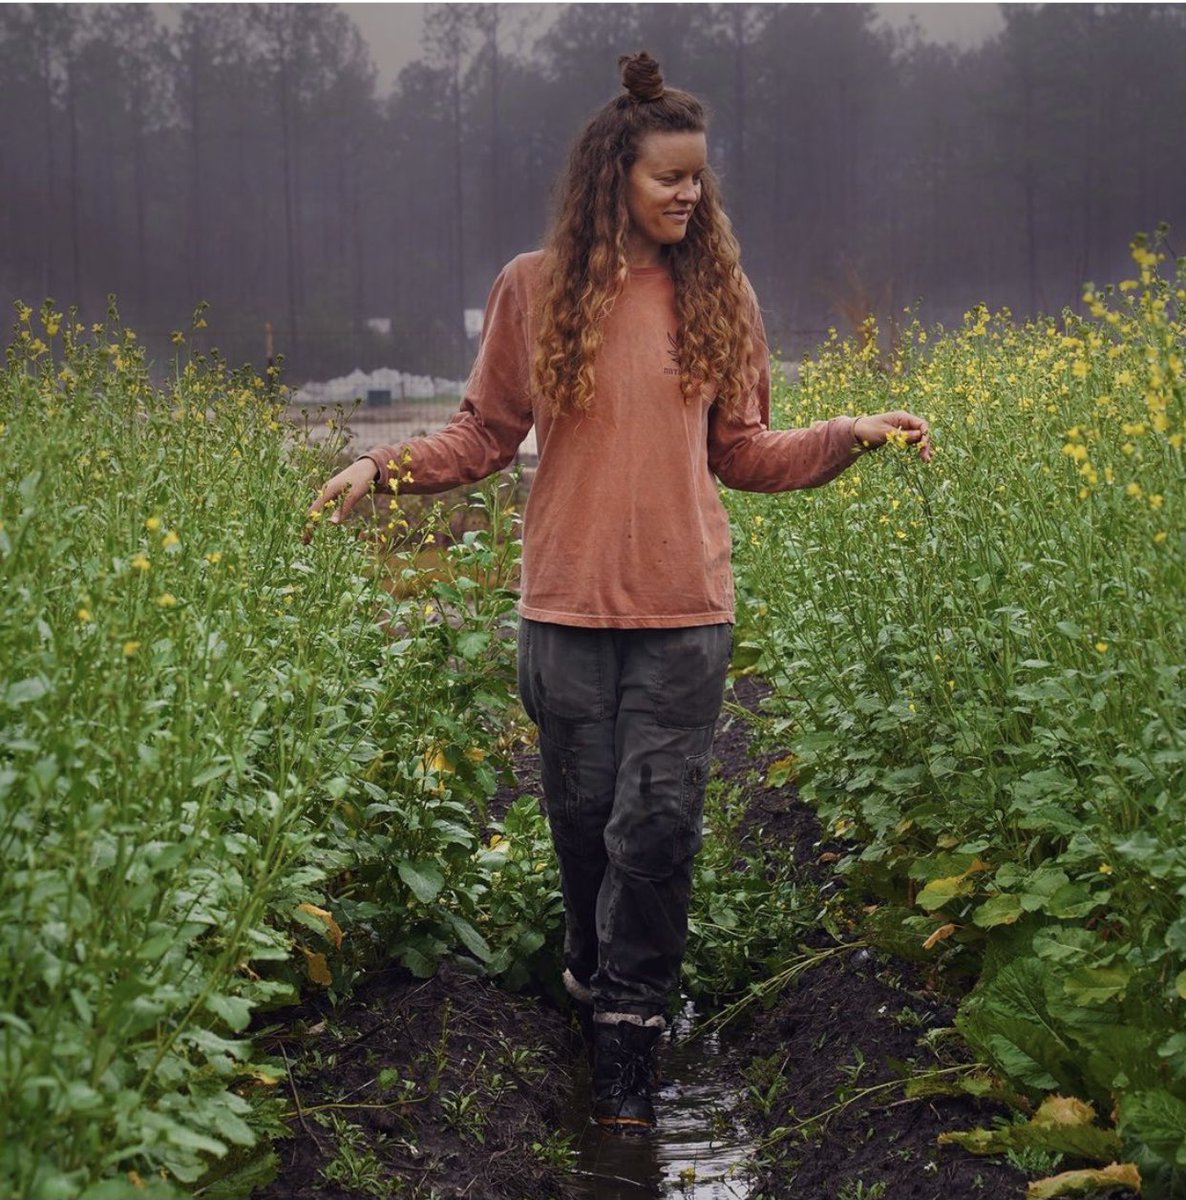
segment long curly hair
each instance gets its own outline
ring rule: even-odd
[[[625,93],[610,101],[590,120],[576,142],[560,190],[556,217],[545,245],[550,268],[541,285],[538,341],[533,358],[531,380],[537,394],[547,398],[554,414],[588,411],[593,397],[595,364],[603,333],[603,323],[627,278],[627,177],[643,139],[652,132],[705,132],[704,108],[692,94],[664,86],[657,62],[646,51],[619,59]],[[663,247],[663,256],[674,282],[678,323],[676,342],[683,396],[688,403],[707,380],[716,388],[715,401],[729,416],[737,413],[755,379],[752,304],[741,273],[739,247],[721,203],[718,183],[708,168],[702,175],[702,189],[682,241]]]

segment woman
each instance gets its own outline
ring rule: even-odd
[[[543,250],[516,257],[499,275],[488,302],[481,344],[459,413],[443,431],[401,446],[375,448],[328,482],[311,508],[342,499],[330,521],[340,522],[371,487],[430,493],[480,479],[508,464],[533,423],[540,457],[525,515],[519,645],[519,685],[523,703],[539,730],[543,786],[566,906],[565,986],[592,1011],[595,1121],[614,1132],[644,1132],[653,1126],[653,1054],[684,952],[693,857],[699,847],[705,782],[730,657],[734,605],[728,524],[716,485],[773,492],[824,484],[897,429],[929,458],[926,421],[906,412],[834,418],[797,431],[769,431],[769,356],[761,318],[707,162],[704,111],[694,96],[664,86],[657,63],[645,53],[620,59],[625,91],[590,119],[572,154],[556,220]]]

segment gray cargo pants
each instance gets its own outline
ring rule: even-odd
[[[715,724],[720,711],[732,644],[732,625],[722,624],[673,629],[591,629],[537,622],[520,619],[518,670],[520,694],[527,712],[538,727],[545,803],[559,865],[566,912],[565,963],[577,981],[590,985],[597,1011],[631,1013],[646,1017],[664,1012],[678,978],[686,941],[693,858],[701,844],[703,804]]]

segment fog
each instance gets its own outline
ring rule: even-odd
[[[873,312],[888,323],[912,305],[925,323],[956,321],[978,301],[1024,314],[1077,306],[1082,284],[1125,278],[1132,236],[1186,218],[1186,8],[1148,5],[175,5],[0,5],[0,295],[37,304],[46,297],[101,318],[113,293],[122,316],[162,358],[200,301],[210,304],[198,344],[216,344],[234,360],[262,360],[269,321],[291,383],[383,365],[431,375],[464,376],[475,347],[462,314],[481,307],[498,267],[545,236],[551,188],[581,122],[617,90],[616,56],[645,46],[659,58],[668,82],[695,91],[710,106],[710,153],[776,348],[791,357]]]

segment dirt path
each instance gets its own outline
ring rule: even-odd
[[[479,980],[445,970],[426,983],[396,970],[373,977],[353,1000],[332,1014],[324,1003],[311,1005],[278,1041],[292,1065],[290,1137],[276,1144],[279,1174],[259,1195],[268,1200],[290,1197],[488,1198],[494,1200],[661,1195],[809,1200],[1021,1200],[1026,1177],[1012,1166],[936,1145],[939,1132],[989,1123],[1002,1108],[964,1097],[907,1098],[898,1080],[914,1066],[960,1073],[961,1048],[950,1032],[955,998],[938,995],[912,965],[861,948],[835,955],[785,986],[767,1010],[752,1009],[705,1068],[729,1110],[710,1119],[736,1125],[755,1149],[748,1182],[731,1181],[728,1190],[696,1190],[694,1169],[662,1177],[650,1158],[640,1178],[591,1181],[571,1171],[562,1134],[582,1051],[571,1015],[543,997],[512,996]],[[716,746],[717,769],[724,778],[746,784],[749,836],[775,840],[790,849],[802,875],[824,889],[836,886],[814,816],[790,788],[762,785],[775,754],[754,756],[751,729],[738,717],[724,717]],[[538,779],[529,755],[523,755],[514,792],[538,794]],[[742,678],[733,698],[745,707],[757,704],[763,685]],[[817,947],[835,944],[820,930]]]

